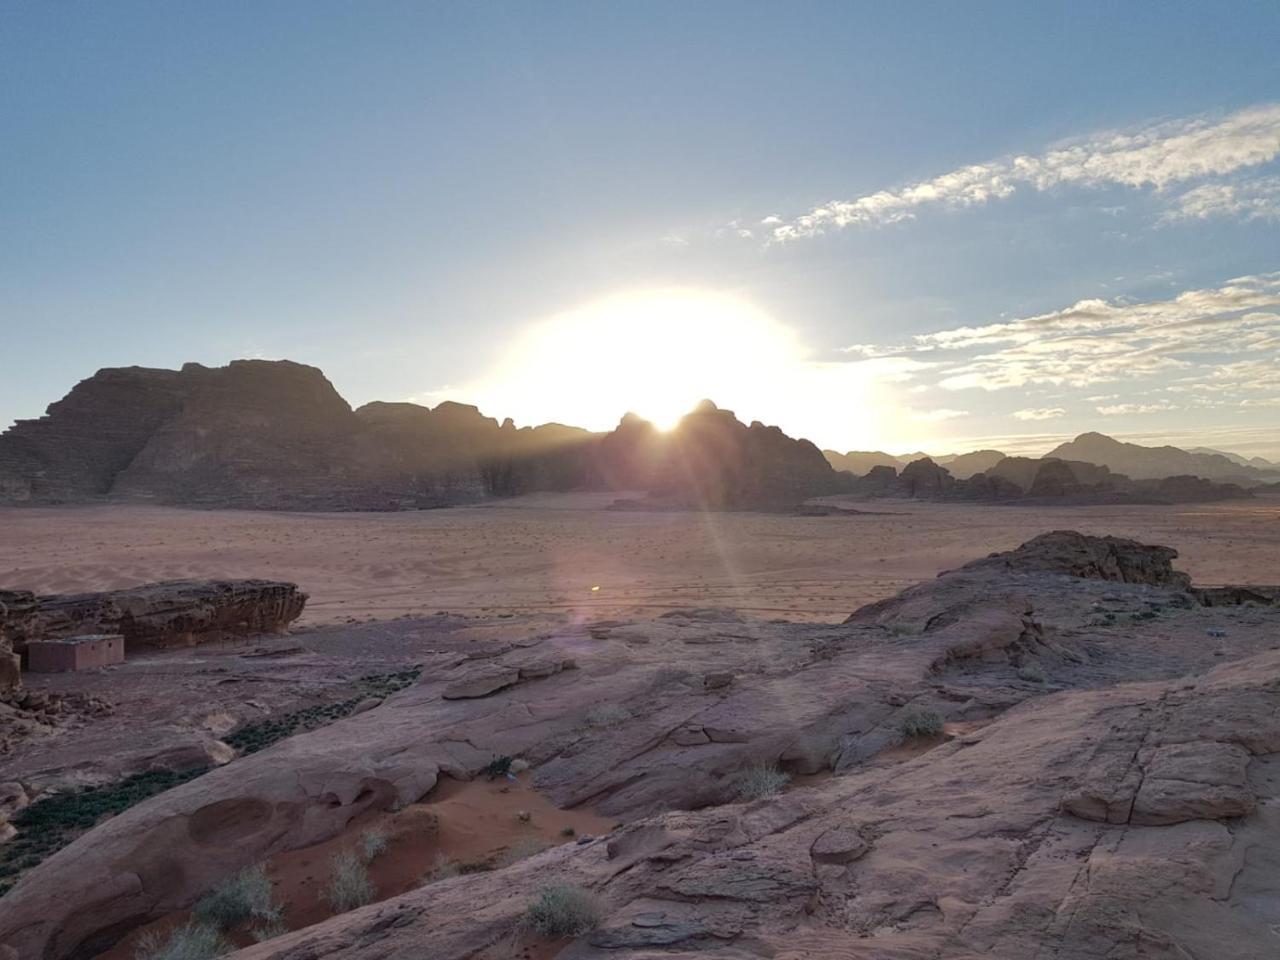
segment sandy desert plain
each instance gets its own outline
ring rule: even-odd
[[[170,579],[259,577],[295,581],[310,595],[300,626],[447,613],[485,616],[513,612],[605,617],[660,614],[664,610],[703,606],[724,606],[765,618],[839,622],[857,608],[995,551],[1010,549],[1040,533],[1061,528],[1167,545],[1179,550],[1178,565],[1200,586],[1280,580],[1280,497],[1205,504],[1043,507],[993,506],[906,500],[854,501],[838,496],[821,500],[861,511],[847,516],[808,517],[752,512],[614,511],[605,508],[621,495],[545,493],[480,505],[429,511],[376,513],[282,513],[110,505],[0,509],[0,585],[50,594],[105,590]]]

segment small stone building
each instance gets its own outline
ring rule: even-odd
[[[98,668],[124,662],[124,636],[117,634],[91,634],[64,638],[30,641],[27,645],[28,671],[40,673],[64,672]]]

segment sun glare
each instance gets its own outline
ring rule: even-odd
[[[629,410],[667,430],[704,397],[725,405],[750,394],[764,383],[775,382],[800,360],[800,347],[791,331],[751,304],[729,295],[686,289],[672,289],[622,294],[602,299],[536,324],[516,342],[489,383],[486,400],[495,409],[520,409],[523,422],[559,421],[601,429],[611,428]]]

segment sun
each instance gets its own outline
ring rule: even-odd
[[[483,386],[480,398],[485,409],[519,411],[521,423],[563,422],[600,430],[612,428],[624,412],[633,412],[667,429],[705,397],[727,407],[749,399],[795,369],[802,351],[792,331],[752,304],[728,293],[674,288],[623,293],[601,299],[532,325],[515,342]]]

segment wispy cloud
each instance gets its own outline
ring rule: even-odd
[[[1051,408],[1027,408],[1014,411],[1012,415],[1015,419],[1023,421],[1042,421],[1060,418],[1066,415],[1066,410],[1060,406]]]
[[[993,395],[1006,391],[1023,401],[1038,394],[1044,406],[1006,406],[1003,415],[1028,423],[1072,418],[1064,399],[1091,406],[1094,417],[1131,417],[1179,411],[1183,417],[1214,409],[1229,414],[1280,407],[1280,271],[1231,279],[1219,286],[1185,291],[1166,299],[1146,301],[1088,299],[1058,311],[984,325],[940,330],[895,343],[863,344],[847,352],[859,358],[850,364],[875,364],[896,372],[907,393],[926,395],[942,412],[959,405],[947,399],[970,389]],[[1006,400],[994,396],[965,403],[967,410],[998,410]],[[1090,386],[1105,383],[1110,389],[1104,392]]]
[[[1151,404],[1127,403],[1095,407],[1097,412],[1104,416],[1111,416],[1145,414],[1177,409],[1175,405],[1165,402]]]
[[[1053,147],[1038,155],[1019,155],[971,165],[901,188],[883,190],[851,199],[827,202],[789,220],[773,215],[759,222],[774,243],[814,237],[834,229],[891,224],[914,217],[917,209],[928,206],[968,208],[1007,198],[1023,187],[1042,192],[1062,185],[1094,187],[1115,185],[1162,190],[1175,184],[1229,174],[1273,161],[1280,153],[1280,104],[1265,104],[1218,118],[1194,117],[1153,124],[1133,131],[1103,133]],[[1207,195],[1189,200],[1192,210],[1211,204],[1225,213],[1224,204],[1249,202],[1243,199],[1210,201]],[[1248,215],[1251,207],[1246,206],[1235,212]]]
[[[1261,363],[1274,372],[1280,334],[1280,273],[1236,278],[1217,288],[1187,291],[1170,299],[1145,302],[1083,300],[1063,310],[979,327],[964,327],[917,336],[905,352],[927,354],[938,364],[939,386],[948,389],[980,388],[988,391],[1040,383],[1074,387],[1146,377],[1162,372],[1206,366],[1197,378],[1218,379],[1236,363]]]
[[[1219,217],[1232,217],[1246,220],[1265,219],[1280,219],[1280,177],[1265,177],[1236,183],[1206,183],[1185,192],[1177,198],[1175,207],[1162,218],[1166,222],[1209,219]]]

